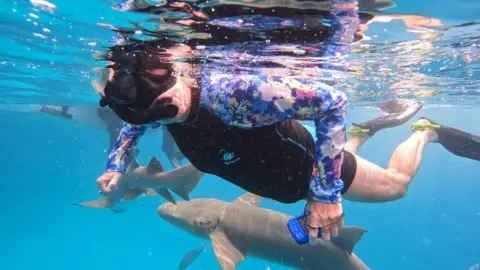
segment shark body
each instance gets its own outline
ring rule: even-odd
[[[353,252],[353,248],[367,230],[362,228],[346,226],[339,231],[339,236],[329,241],[321,241],[317,246],[305,245],[299,245],[295,242],[287,228],[287,223],[291,216],[278,212],[259,207],[260,197],[247,193],[231,203],[214,199],[196,199],[180,202],[176,205],[169,203],[165,203],[158,208],[158,214],[168,222],[184,230],[197,236],[207,238],[211,240],[216,257],[223,270],[229,270],[236,269],[237,264],[244,260],[247,255],[259,258],[298,269],[322,270],[327,269],[343,270],[352,269],[369,269]]]
[[[170,171],[164,171],[160,161],[155,157],[152,158],[147,166],[140,166],[134,157],[132,163],[122,177],[129,188],[122,200],[123,201],[133,200],[142,194],[152,196],[159,195],[171,203],[175,204],[177,203],[170,190],[185,200],[190,200],[189,194],[196,186],[203,175],[204,174],[197,170],[190,164],[188,164]],[[117,213],[124,211],[120,208],[118,208],[105,198],[101,198],[95,200],[77,203],[74,203],[74,205],[93,208],[108,208]],[[153,184],[156,187],[152,188]]]
[[[0,110],[17,112],[22,113],[41,113],[51,115],[60,119],[69,120],[94,129],[107,132],[109,136],[109,150],[113,146],[124,123],[113,111],[108,108],[99,107],[91,105],[74,106],[62,105],[48,105],[26,104],[0,104]],[[163,138],[162,149],[168,158],[173,167],[180,168],[185,157],[181,152],[167,129],[147,129],[145,134],[149,134],[158,131],[163,131]]]
[[[174,146],[166,146],[164,142],[163,151],[172,151],[165,154],[169,157],[176,157],[178,162],[173,170],[169,171],[165,171],[159,160],[155,157],[153,157],[147,167],[139,165],[135,157],[123,176],[127,182],[135,182],[136,186],[130,186],[130,189],[123,200],[132,200],[143,194],[148,195],[159,195],[171,203],[176,203],[176,202],[170,191],[170,190],[185,200],[189,200],[189,194],[195,187],[203,175],[190,164],[180,165],[178,160],[184,158]],[[29,104],[9,104],[5,105],[0,105],[0,109],[2,110],[26,113],[43,113],[66,120],[73,121],[80,124],[97,130],[106,131],[109,136],[109,142],[108,149],[112,148],[122,127],[124,122],[113,113],[110,109],[92,106],[43,105]],[[76,203],[74,205],[96,208],[110,208],[116,212],[121,211],[116,209],[105,198],[95,200],[86,202]],[[156,184],[156,188],[148,188],[152,183]],[[132,155],[137,155],[139,151],[136,148]],[[174,144],[174,140],[167,140],[167,144],[169,143]],[[153,131],[152,129],[147,129],[147,134]],[[145,186],[138,185],[145,182]]]

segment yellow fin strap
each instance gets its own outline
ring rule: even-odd
[[[356,128],[352,128],[347,131],[347,134],[352,135],[362,136],[363,135],[368,136],[369,131],[371,130],[368,129]]]
[[[439,129],[440,127],[440,125],[438,125],[427,123],[413,123],[411,129],[413,131],[423,131],[431,129]]]

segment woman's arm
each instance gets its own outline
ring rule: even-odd
[[[323,56],[328,57],[336,56],[337,57],[346,56],[351,52],[350,45],[353,42],[355,33],[358,29],[360,22],[357,11],[358,9],[358,2],[355,0],[349,0],[345,1],[341,0],[332,0],[331,8],[330,9],[331,15],[329,18],[329,22],[331,26],[331,30],[328,38],[326,42],[326,47]],[[348,69],[346,64],[342,62],[338,64],[324,64],[322,67],[326,69],[331,69],[343,71],[347,71]]]
[[[120,172],[120,173],[124,174],[127,168],[131,162],[131,152],[135,147],[139,140],[143,135],[148,127],[144,126],[135,126],[125,123],[119,134],[116,141],[114,145],[110,151],[108,157],[108,162],[106,167],[106,171]]]

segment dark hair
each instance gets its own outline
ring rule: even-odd
[[[157,120],[168,118],[175,117],[179,109],[168,100],[163,101],[150,108],[155,99],[163,93],[175,85],[177,79],[173,75],[172,61],[170,56],[167,52],[168,46],[161,47],[158,43],[148,42],[143,42],[126,45],[118,45],[113,47],[99,58],[111,62],[107,67],[114,70],[113,79],[107,82],[104,91],[105,96],[100,102],[101,107],[108,105],[123,121],[133,124],[143,124]]]

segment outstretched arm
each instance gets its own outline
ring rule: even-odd
[[[331,105],[321,118],[315,117],[316,134],[315,151],[312,178],[310,184],[310,197],[316,201],[326,203],[337,203],[341,201],[341,191],[343,187],[343,183],[340,177],[340,170],[342,163],[342,154],[345,144],[345,114],[346,96],[342,93],[336,90],[322,98],[325,104]],[[349,46],[353,40],[355,31],[358,29],[359,21],[357,12],[357,1],[353,0],[332,0],[330,21],[332,28],[327,41],[324,56],[346,56],[350,51]],[[347,69],[344,65],[327,64],[329,69]]]
[[[108,157],[108,161],[106,171],[112,172],[119,172],[124,175],[126,169],[132,161],[130,153],[135,147],[141,137],[145,132],[147,128],[146,126],[135,126],[125,123],[122,128],[113,147],[110,150]]]
[[[96,181],[101,193],[105,196],[108,201],[109,205],[113,205],[122,199],[128,191],[128,189],[126,185],[122,183],[121,179],[132,159],[130,154],[147,128],[146,126],[133,126],[125,123],[116,141],[109,153],[106,171]]]
[[[311,200],[308,206],[311,215],[308,216],[309,232],[312,241],[320,234],[324,240],[330,240],[330,235],[337,236],[339,230],[343,225],[343,213],[341,192],[344,185],[340,177],[340,173],[343,160],[343,153],[345,145],[346,135],[345,120],[346,116],[345,112],[346,96],[339,91],[331,91],[321,99],[324,105],[329,107],[322,111],[322,115],[314,117],[316,129],[316,135],[314,161],[310,186],[310,196]],[[353,40],[354,34],[358,27],[359,23],[357,12],[357,1],[347,0],[332,0],[330,21],[332,29],[326,44],[324,56],[346,56],[350,51],[349,46]],[[322,65],[325,68],[346,71],[347,67],[343,63]]]
[[[338,96],[339,101],[338,104],[330,108],[330,111],[324,117],[314,120],[316,128],[315,132],[316,136],[313,169],[310,184],[310,197],[315,201],[329,204],[341,202],[341,192],[343,188],[343,182],[340,177],[341,166],[343,159],[343,152],[346,140],[345,134],[346,130],[345,113],[345,108],[346,100],[343,94]]]

